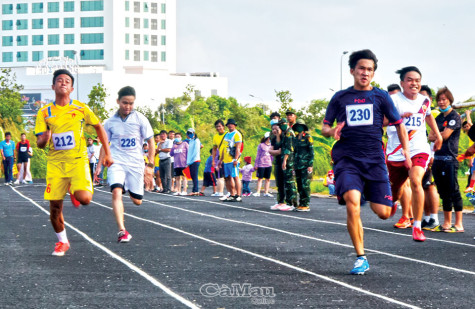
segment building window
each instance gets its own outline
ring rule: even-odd
[[[55,50],[53,51],[48,51],[48,57],[59,57],[59,51]]]
[[[134,18],[134,28],[136,29],[140,29],[140,18]]]
[[[74,34],[64,34],[64,44],[74,44]]]
[[[9,14],[13,14],[13,4],[2,4],[2,14],[6,15]]]
[[[43,11],[43,3],[41,2],[39,3],[32,3],[32,13],[42,13]]]
[[[17,62],[27,62],[28,60],[28,52],[24,51],[22,52],[17,52]]]
[[[219,94],[218,93],[217,89],[211,89],[211,96],[215,96]]]
[[[129,50],[125,50],[125,60],[129,60],[130,56],[129,55]]]
[[[149,51],[144,51],[144,58],[143,56],[144,61],[149,61]]]
[[[161,54],[161,60],[162,62],[166,62],[166,52],[162,51]]]
[[[12,30],[13,28],[13,21],[11,20],[3,20],[2,23],[2,30]]]
[[[59,12],[59,2],[48,2],[48,12]]]
[[[13,46],[13,36],[3,36],[2,39],[2,46]]]
[[[158,53],[156,51],[152,51],[151,54],[151,61],[154,62],[158,62]]]
[[[140,45],[140,34],[134,34],[134,45]]]
[[[151,3],[151,13],[156,14],[158,13],[158,8],[157,3]]]
[[[136,1],[134,3],[134,12],[136,13],[140,13],[140,2]]]
[[[48,28],[59,28],[59,18],[49,18],[48,21]]]
[[[81,44],[89,44],[104,43],[104,34],[102,33],[89,33],[87,34],[81,34]]]
[[[43,29],[43,19],[33,19],[32,22],[32,29]]]
[[[64,12],[73,12],[74,10],[74,1],[65,1],[64,4]]]
[[[104,9],[104,2],[102,1],[81,1],[81,11],[103,11]]]
[[[27,46],[28,44],[28,37],[27,35],[23,35],[21,36],[17,36],[17,46]]]
[[[81,27],[85,28],[90,27],[103,27],[104,25],[104,18],[102,17],[82,17],[81,20]]]
[[[158,44],[158,36],[156,35],[151,35],[151,45],[153,46],[157,46]]]
[[[23,30],[28,29],[28,20],[26,19],[20,19],[22,20],[17,20],[16,22],[17,30]]]
[[[11,52],[3,52],[2,55],[2,61],[5,62],[13,62],[13,53]]]
[[[128,44],[129,44],[130,40],[130,36],[127,32],[125,35],[125,43]]]
[[[81,50],[80,55],[80,59],[83,60],[103,60],[104,58],[104,51],[101,49],[97,50]]]
[[[140,61],[140,51],[135,50],[134,53],[134,61]]]
[[[161,29],[164,30],[166,29],[166,20],[161,20]]]
[[[43,35],[33,35],[32,38],[32,45],[43,45],[44,43],[43,39]]]
[[[144,10],[143,8],[143,12],[148,12],[149,11],[149,7],[147,2],[144,2],[143,4]]]
[[[161,13],[164,14],[166,13],[166,5],[167,4],[163,3],[161,5]]]
[[[19,5],[18,3],[16,7],[17,11],[17,14],[24,14],[28,13],[28,4],[26,3],[19,3]]]
[[[130,21],[129,17],[126,17],[125,20],[125,27],[128,27],[126,28],[130,27]]]
[[[65,58],[66,57],[67,57],[71,59],[75,59],[75,51],[73,50],[64,50],[63,54]]]
[[[54,34],[56,35],[48,35],[48,45],[59,45],[59,34]]]
[[[125,1],[125,11],[129,11],[130,9],[130,5],[129,1]]]
[[[148,45],[149,43],[149,35],[144,35],[144,45]]]
[[[158,28],[157,23],[157,19],[151,19],[151,29],[153,30],[157,30]]]
[[[149,19],[145,19],[143,20],[144,24],[143,27],[144,29],[148,29],[149,27]]]
[[[32,54],[32,60],[35,61],[39,61],[43,59],[43,51],[33,51]]]
[[[64,28],[74,28],[74,19],[73,17],[71,18],[64,18]]]
[[[161,45],[164,46],[166,45],[166,36],[161,36]]]

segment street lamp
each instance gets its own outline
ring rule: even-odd
[[[340,90],[342,90],[342,60],[344,55],[348,53],[348,51],[343,51],[342,56],[341,54],[340,69]]]

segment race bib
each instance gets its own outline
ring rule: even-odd
[[[21,146],[20,148],[20,152],[27,152],[27,147],[25,146]]]
[[[362,126],[373,125],[373,104],[359,104],[357,105],[346,105],[347,126]]]
[[[120,136],[119,141],[119,146],[120,148],[125,150],[129,150],[133,149],[137,147],[137,141],[136,137],[124,136]]]
[[[425,115],[418,113],[416,114],[414,114],[409,117],[404,118],[404,125],[405,125],[407,130],[416,130],[420,128],[424,123],[423,116]]]
[[[54,133],[52,134],[52,138],[55,150],[67,150],[74,149],[76,145],[75,143],[74,132],[72,131],[67,131],[69,132],[58,133]]]

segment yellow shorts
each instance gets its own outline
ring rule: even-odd
[[[55,162],[47,161],[47,174],[46,178],[47,186],[44,195],[44,200],[63,200],[64,197],[69,187],[72,194],[77,191],[88,191],[93,193],[93,187],[90,172],[89,163],[87,157],[67,162]]]

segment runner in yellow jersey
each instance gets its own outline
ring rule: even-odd
[[[83,133],[84,124],[89,124],[94,127],[106,153],[103,163],[109,167],[112,163],[107,135],[99,120],[86,104],[71,99],[70,95],[73,90],[74,78],[69,71],[61,69],[54,72],[52,89],[55,93],[55,101],[40,109],[37,116],[35,131],[37,138],[37,144],[40,149],[49,146],[47,161],[47,186],[43,197],[50,202],[50,220],[58,238],[55,248],[52,255],[63,256],[70,246],[65,230],[63,214],[63,198],[69,189],[73,203],[77,208],[79,204],[87,205],[92,200],[93,190],[87,155],[86,143]]]

